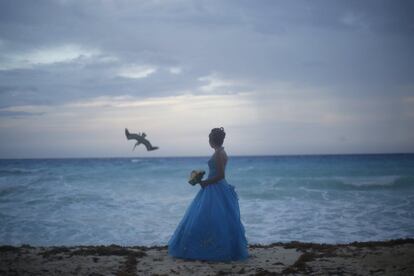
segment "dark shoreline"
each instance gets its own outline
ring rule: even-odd
[[[367,274],[384,275],[396,274],[401,275],[414,275],[414,238],[403,238],[389,240],[330,244],[293,241],[289,242],[278,242],[266,245],[260,244],[249,244],[249,257],[248,261],[218,262],[187,260],[173,258],[168,255],[167,246],[121,246],[113,244],[109,245],[43,246],[33,246],[26,244],[18,246],[0,245],[0,275],[7,275],[71,274],[82,275],[191,275],[195,274],[200,275],[299,275],[316,274],[363,275]]]
[[[414,238],[398,238],[394,239],[379,241],[356,241],[348,243],[326,243],[304,242],[299,241],[281,242],[276,242],[268,244],[249,244],[249,248],[270,248],[276,246],[282,246],[286,248],[304,248],[308,249],[312,248],[329,247],[342,247],[347,246],[364,247],[387,246],[391,246],[405,244],[414,244]],[[111,246],[119,247],[139,249],[145,250],[152,249],[167,249],[167,245],[141,246],[143,245],[128,245],[126,246],[114,244],[104,245],[61,245],[39,246],[33,246],[29,244],[13,245],[3,244],[2,246],[0,243],[0,252],[22,248],[67,248],[90,247],[113,247]]]

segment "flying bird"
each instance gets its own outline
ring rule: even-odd
[[[126,127],[125,129],[125,133],[127,140],[129,140],[134,139],[138,141],[136,143],[133,148],[134,151],[135,147],[142,143],[146,147],[147,151],[150,151],[158,149],[160,147],[153,147],[150,142],[146,139],[145,140],[146,135],[145,133],[139,134],[141,133],[135,134],[137,133],[130,133]]]

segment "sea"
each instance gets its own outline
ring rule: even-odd
[[[188,185],[188,177],[193,169],[208,170],[207,162],[210,156],[200,157],[43,159],[0,159],[0,245],[16,245],[29,244],[34,246],[71,245],[166,245],[186,210],[201,187]],[[227,164],[226,181],[234,186],[239,198],[241,217],[249,244],[265,244],[294,241],[326,243],[330,244],[403,238],[414,238],[414,154],[370,154],[364,155],[242,156],[230,156]]]

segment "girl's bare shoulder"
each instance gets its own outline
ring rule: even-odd
[[[227,160],[228,157],[227,154],[224,149],[222,149],[217,151],[213,154],[214,156],[214,157],[218,158],[222,158],[226,160]]]
[[[218,154],[221,158],[227,161],[228,157],[227,154],[224,149],[223,149],[219,151]]]

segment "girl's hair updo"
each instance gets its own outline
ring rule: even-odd
[[[212,143],[213,144],[217,146],[222,146],[222,145],[224,141],[225,135],[224,128],[222,127],[218,128],[214,128],[212,129],[210,135],[209,133],[209,138]]]

